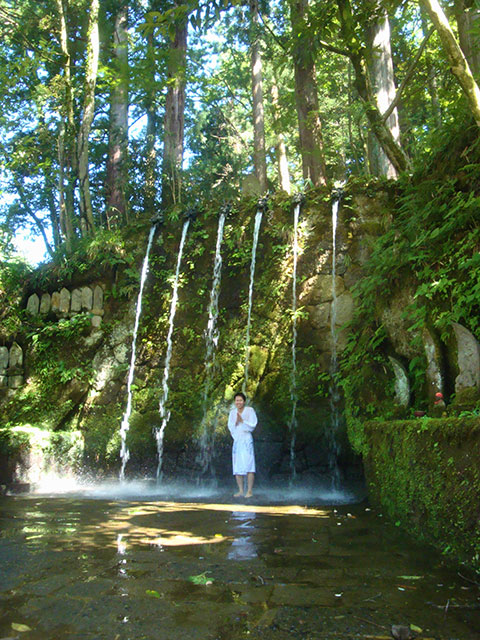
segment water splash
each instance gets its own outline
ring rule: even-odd
[[[120,428],[121,445],[120,456],[122,463],[119,477],[122,482],[125,477],[125,469],[130,456],[129,450],[126,443],[126,439],[130,424],[129,424],[132,408],[132,384],[134,376],[136,353],[136,343],[139,325],[142,309],[142,303],[143,291],[148,272],[149,264],[149,257],[158,220],[150,229],[146,252],[142,267],[140,282],[140,287],[137,300],[131,352],[131,356],[127,384],[127,404]]]
[[[200,435],[199,440],[200,451],[197,460],[201,468],[202,474],[206,474],[211,467],[213,455],[215,424],[219,415],[215,416],[213,428],[209,428],[207,414],[212,385],[216,351],[218,345],[219,333],[217,325],[218,315],[218,303],[220,288],[222,265],[221,247],[223,239],[225,221],[228,210],[224,210],[220,213],[218,225],[212,284],[207,327],[205,334],[206,344],[206,352],[204,365],[205,373],[205,380],[203,396],[203,416],[199,431]]]
[[[330,364],[330,414],[331,422],[330,427],[327,431],[328,459],[328,465],[332,481],[332,489],[337,489],[340,484],[340,471],[338,465],[338,458],[340,451],[340,446],[337,439],[340,423],[339,400],[340,402],[340,391],[336,380],[338,372],[337,347],[338,341],[336,326],[337,303],[336,282],[336,238],[338,211],[341,198],[341,194],[334,194],[334,198],[332,204],[332,300],[330,314],[330,323],[332,350]]]
[[[170,411],[166,411],[166,405],[168,400],[169,390],[168,384],[170,369],[170,364],[172,353],[172,340],[174,325],[174,321],[178,297],[178,289],[180,270],[183,250],[187,233],[191,218],[190,217],[185,220],[183,227],[181,239],[178,252],[176,270],[172,292],[172,296],[170,308],[169,325],[167,336],[167,348],[163,373],[161,397],[159,403],[159,411],[161,426],[154,428],[154,432],[157,445],[158,461],[156,476],[158,481],[160,477],[163,458],[163,446],[164,432],[170,417]]]
[[[293,250],[292,300],[292,365],[290,385],[290,396],[292,407],[291,415],[289,425],[289,430],[291,435],[290,450],[290,459],[291,479],[294,480],[296,476],[295,459],[295,450],[297,423],[296,412],[298,400],[297,381],[296,349],[297,337],[297,320],[296,316],[297,304],[297,291],[296,293],[297,277],[298,243],[298,223],[301,203],[301,199],[296,201],[294,209],[294,227]]]
[[[242,390],[245,394],[247,388],[249,369],[249,347],[250,339],[251,317],[253,298],[254,279],[256,262],[256,254],[260,228],[266,201],[263,198],[259,203],[255,219],[254,232],[251,257],[249,293],[247,323],[245,346],[244,382],[243,380]]]

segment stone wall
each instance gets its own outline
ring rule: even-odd
[[[443,551],[452,553],[480,569],[480,469],[478,462],[480,455],[480,417],[435,419],[422,417],[414,420],[379,422],[375,421],[367,423],[365,429],[367,445],[364,455],[364,464],[370,499],[393,521],[426,540],[433,543]]]
[[[39,314],[44,315],[51,313],[61,316],[67,316],[82,312],[90,312],[92,315],[92,326],[99,327],[101,323],[104,312],[104,291],[103,287],[99,285],[93,286],[85,286],[71,290],[64,287],[61,290],[50,293],[46,292],[38,294],[34,293],[29,296],[26,305],[26,310],[33,315]]]
[[[7,387],[11,389],[16,389],[22,386],[24,379],[24,372],[23,365],[24,357],[23,350],[19,344],[15,342],[9,347],[7,346],[0,346],[0,387]]]

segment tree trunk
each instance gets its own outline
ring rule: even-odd
[[[427,81],[431,102],[433,119],[437,128],[440,128],[442,124],[442,114],[438,91],[437,79],[435,73],[435,67],[433,63],[431,53],[426,49],[424,54],[426,73],[427,71]],[[420,7],[420,14],[423,34],[425,39],[429,30],[428,20],[424,9]]]
[[[476,74],[480,71],[480,38],[479,33],[480,23],[480,10],[474,6],[474,0],[455,0],[454,5],[454,10],[457,23],[460,46],[466,58],[473,73]]]
[[[272,103],[273,126],[277,142],[276,145],[276,149],[278,172],[280,189],[289,194],[291,193],[291,186],[289,172],[287,155],[285,141],[279,117],[279,99],[278,88],[275,77],[273,74],[272,79],[271,91]]]
[[[153,31],[147,35],[147,70],[146,105],[147,117],[146,140],[145,176],[144,199],[144,208],[145,214],[151,217],[155,214],[156,185],[157,171],[157,155],[155,146],[157,134],[157,118],[155,100],[156,93],[155,88],[155,74],[156,70],[155,57],[155,39]]]
[[[381,113],[375,104],[364,69],[363,60],[363,49],[356,36],[354,29],[354,21],[349,0],[338,0],[340,27],[343,39],[347,48],[354,72],[354,85],[359,96],[364,104],[365,112],[371,128],[386,155],[397,172],[401,172],[409,168],[409,161],[407,156],[396,142],[390,130],[385,123]]]
[[[20,201],[24,210],[34,221],[41,234],[45,244],[47,251],[52,258],[54,254],[54,251],[48,239],[43,222],[36,214],[30,205],[29,199],[27,195],[24,190],[23,185],[20,179],[16,175],[14,178],[14,183],[18,193]]]
[[[165,107],[164,130],[164,145],[162,167],[162,208],[164,209],[176,203],[180,202],[182,185],[181,180],[181,174],[183,157],[184,137],[185,85],[187,38],[188,23],[186,18],[177,25],[174,39],[170,46],[167,63],[167,83],[168,87]]]
[[[60,31],[60,44],[63,56],[63,70],[64,92],[62,120],[60,126],[58,138],[58,160],[59,164],[58,185],[60,212],[60,227],[66,243],[67,252],[70,252],[75,235],[74,212],[74,195],[77,172],[77,168],[75,144],[75,130],[73,104],[73,88],[71,80],[71,59],[68,44],[68,36],[65,13],[62,0],[56,0]]]
[[[106,210],[107,226],[110,228],[126,221],[127,217],[125,192],[127,180],[128,122],[128,37],[127,30],[128,8],[127,3],[121,3],[115,17],[113,40],[113,67],[115,79],[111,94],[109,144],[107,163],[106,196]]]
[[[262,62],[260,46],[260,42],[258,34],[258,0],[250,0],[251,19],[250,34],[251,71],[252,85],[253,113],[254,151],[253,157],[254,163],[255,173],[260,185],[260,189],[262,194],[267,191],[267,177],[265,143],[265,129],[264,120]]]
[[[84,91],[83,115],[78,134],[77,143],[79,190],[79,199],[82,233],[86,235],[94,232],[95,223],[94,223],[90,191],[88,166],[89,156],[88,152],[90,131],[94,116],[95,90],[98,69],[99,47],[99,33],[98,26],[99,0],[91,0],[87,36],[87,50]]]
[[[303,174],[304,180],[310,180],[314,186],[326,184],[326,167],[324,158],[321,120],[320,122],[314,55],[311,38],[308,32],[306,24],[306,16],[308,8],[308,0],[289,0],[294,43],[293,49],[296,103]]]
[[[428,13],[439,34],[445,53],[450,64],[453,73],[456,77],[468,101],[472,113],[477,124],[480,128],[480,91],[478,86],[474,79],[469,65],[451,29],[446,16],[437,0],[420,0],[420,3]]]
[[[384,114],[395,97],[395,87],[390,38],[390,26],[387,13],[384,7],[375,2],[372,13],[375,17],[369,25],[367,32],[367,39],[370,49],[370,54],[368,58],[368,66],[370,82],[377,107],[380,113]],[[369,161],[371,174],[384,176],[395,179],[399,176],[397,171],[376,139],[371,140]],[[397,108],[396,107],[386,121],[386,125],[389,129],[395,142],[400,146],[400,132]]]

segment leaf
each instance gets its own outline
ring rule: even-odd
[[[415,632],[416,633],[422,633],[423,631],[423,629],[413,624],[408,625],[410,626],[411,631]]]
[[[206,572],[193,576],[189,576],[189,581],[195,584],[204,585],[213,583],[212,579],[207,577],[206,574],[211,572]]]
[[[425,577],[423,576],[416,576],[400,575],[398,577],[404,580],[417,580],[422,579]]]
[[[163,594],[162,594],[155,590],[151,590],[147,589],[145,592],[148,596],[160,599],[163,598]]]
[[[21,623],[17,623],[13,622],[11,625],[12,629],[19,632],[24,632],[31,631],[31,628],[27,625]]]

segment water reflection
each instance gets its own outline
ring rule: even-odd
[[[236,536],[232,543],[231,548],[227,556],[229,560],[245,560],[252,559],[257,557],[257,547],[253,541],[254,524],[256,516],[256,512],[244,511],[234,511],[231,516],[230,523],[234,526],[235,530],[241,529],[243,533],[250,533],[247,535],[242,535]]]

